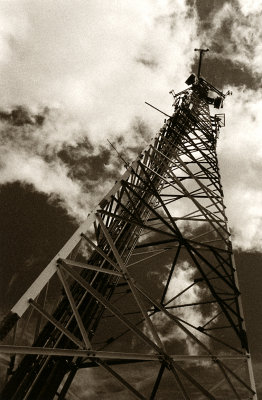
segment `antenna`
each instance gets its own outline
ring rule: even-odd
[[[171,118],[171,116],[162,111],[151,104],[147,102],[144,103],[156,110],[168,117]]]
[[[203,53],[209,51],[208,47],[207,49],[194,49],[194,51],[199,51],[199,60],[198,71],[197,76],[199,79],[200,75],[201,65],[202,61],[202,57]]]
[[[121,155],[112,143],[107,139],[107,140],[112,147],[116,152],[119,157],[124,163],[127,168],[129,164]]]
[[[80,368],[102,369],[124,389],[137,399],[194,399],[205,398],[211,400],[226,398],[257,400],[256,389],[245,329],[245,325],[230,232],[228,228],[216,149],[219,129],[224,123],[224,114],[211,115],[209,105],[220,108],[225,95],[204,79],[198,80],[193,73],[189,79],[191,108],[184,109],[184,101],[178,102],[177,110],[156,134],[152,141],[116,182],[110,190],[15,304],[0,325],[0,339],[5,339],[5,344],[0,344],[0,354],[25,354],[23,359],[16,362],[11,358],[4,387],[0,395],[0,399],[65,400],[74,378]],[[168,301],[167,295],[172,284],[181,284],[175,271],[182,272],[184,263],[189,263],[193,271],[181,285],[180,293]],[[98,376],[94,381],[94,390],[102,398],[114,398],[111,380],[105,386]],[[194,286],[200,294],[193,303],[181,295]],[[184,340],[197,346],[198,352],[192,355]],[[128,365],[128,370],[118,372],[113,366]],[[184,314],[174,314],[169,310],[178,308],[184,310]],[[207,97],[209,89],[218,95],[215,99]],[[18,323],[18,333],[23,326],[24,335],[14,335]],[[84,399],[86,389],[84,385],[78,398]],[[127,164],[114,145],[108,140],[119,157]],[[137,373],[137,382],[126,372]],[[184,227],[190,221],[190,236]],[[146,273],[149,259],[152,274]],[[202,55],[205,50],[200,49],[199,75]],[[176,98],[186,93],[187,89],[176,94]],[[165,347],[165,336],[168,335],[169,346]],[[172,352],[176,345],[180,349],[179,353]],[[179,296],[179,304],[172,302]],[[159,312],[159,321],[153,317]],[[197,306],[192,314],[192,304]],[[191,366],[197,361],[197,369]],[[56,302],[52,311],[49,306]],[[151,374],[153,379],[144,380]],[[85,383],[78,381],[79,388]],[[139,262],[139,274],[136,266]]]

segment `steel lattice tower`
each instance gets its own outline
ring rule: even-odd
[[[226,96],[200,76],[201,56],[198,76],[193,75],[187,80],[188,88],[174,96],[174,114],[165,120],[164,126],[148,146],[128,168],[125,173],[40,275],[3,321],[0,335],[5,338],[0,350],[11,355],[8,379],[2,393],[2,400],[34,400],[69,399],[68,390],[78,370],[83,368],[95,370],[102,369],[127,389],[125,398],[152,399],[257,399],[232,248],[225,210],[216,151],[217,138],[222,121],[222,114],[210,115],[210,107],[219,108]],[[136,380],[130,372],[133,367],[146,381]],[[11,342],[15,330],[17,334],[15,342]],[[108,398],[116,398],[108,389]]]

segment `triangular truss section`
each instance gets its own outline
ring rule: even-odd
[[[127,169],[127,171],[31,286],[5,319],[0,332],[3,338],[9,332],[0,350],[11,355],[12,363],[2,395],[4,399],[65,399],[76,373],[81,369],[100,368],[126,390],[126,398],[148,399],[169,398],[189,399],[256,399],[255,387],[246,335],[232,248],[223,199],[216,149],[220,119],[210,115],[208,91],[215,88],[200,77],[190,87],[174,97],[174,112],[151,143]],[[140,379],[134,379],[127,371],[132,367],[139,371]],[[10,344],[15,329],[17,338]],[[216,93],[223,99],[224,95],[215,89]],[[142,376],[149,376],[145,384]]]

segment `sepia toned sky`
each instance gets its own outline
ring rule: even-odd
[[[197,57],[194,48],[210,48],[203,61],[202,75],[222,91],[232,90],[233,95],[227,97],[223,111],[226,115],[226,127],[221,130],[218,148],[218,153],[228,217],[232,232],[251,348],[253,354],[256,377],[262,376],[262,318],[261,314],[262,256],[262,187],[260,175],[262,159],[262,26],[262,0],[93,0],[89,1],[71,0],[0,0],[0,7],[0,156],[1,252],[2,311],[6,311],[22,293],[90,211],[110,188],[124,168],[123,164],[109,145],[108,138],[128,161],[133,159],[163,124],[162,115],[143,104],[148,101],[167,113],[171,112],[172,96],[168,93],[172,89],[179,91],[185,88],[184,82],[192,71],[196,73]]]

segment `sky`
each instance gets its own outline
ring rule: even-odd
[[[184,82],[192,71],[197,71],[197,56],[193,48],[210,48],[209,52],[204,56],[202,76],[223,91],[232,90],[233,95],[227,97],[223,111],[226,115],[226,127],[221,130],[218,146],[218,155],[227,209],[239,271],[240,283],[257,373],[262,374],[262,347],[256,343],[261,342],[262,320],[260,314],[262,274],[260,270],[262,258],[262,193],[259,175],[262,157],[262,81],[262,30],[261,26],[262,0],[131,0],[52,0],[16,0],[8,1],[0,0],[0,7],[0,157],[0,191],[2,231],[1,236],[2,265],[1,270],[3,311],[9,308],[23,292],[30,280],[34,279],[48,261],[108,190],[125,169],[123,163],[106,140],[111,141],[127,161],[131,161],[163,124],[163,116],[145,105],[145,100],[167,113],[171,113],[172,96],[168,93],[172,88],[177,92],[185,88]]]

